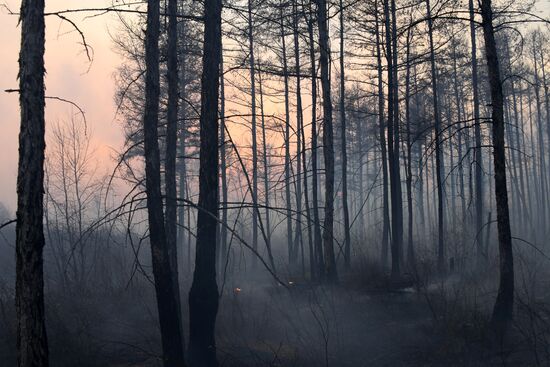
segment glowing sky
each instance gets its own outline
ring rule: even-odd
[[[47,17],[46,46],[46,94],[71,100],[77,103],[84,109],[93,138],[92,143],[105,170],[114,165],[110,159],[111,149],[118,148],[122,145],[122,133],[120,127],[114,120],[115,107],[113,100],[114,83],[112,76],[120,61],[119,55],[114,53],[109,31],[115,32],[117,27],[116,15],[110,15],[85,19],[88,14],[70,14],[70,18],[77,23],[86,36],[88,43],[94,48],[94,59],[91,67],[81,47],[79,35],[66,23],[55,17]],[[19,121],[18,95],[14,93],[4,93],[3,89],[18,89],[17,77],[20,30],[17,26],[17,16],[11,15],[4,9],[0,9],[0,109],[0,149],[0,200],[13,214],[16,206],[15,186],[17,170],[17,156]],[[111,2],[103,0],[46,0],[46,11],[109,6]],[[69,105],[49,100],[46,107],[47,122],[59,119],[68,119],[73,110]],[[550,13],[550,1],[542,0],[538,2],[539,15],[546,16]],[[8,0],[0,3],[5,3],[13,11],[19,11],[20,1]]]
[[[120,58],[113,51],[112,43],[108,31],[116,30],[116,17],[110,14],[82,21],[86,15],[79,14],[70,16],[80,27],[95,52],[91,68],[80,42],[79,35],[67,24],[54,17],[47,17],[46,26],[46,48],[45,61],[47,74],[45,79],[47,95],[61,97],[76,102],[85,111],[89,129],[92,133],[92,144],[98,148],[97,153],[101,162],[109,162],[110,149],[121,147],[122,135],[119,125],[114,121],[115,106],[113,100],[114,83],[112,77],[113,73],[120,62]],[[17,26],[17,16],[9,15],[3,8],[0,12],[0,78],[0,130],[0,145],[2,154],[0,154],[0,201],[13,213],[16,207],[15,186],[17,170],[17,156],[19,121],[18,95],[14,93],[4,93],[4,89],[18,89],[17,74],[20,30]],[[96,6],[100,7],[109,5],[109,1],[63,0],[46,0],[46,11]],[[46,100],[46,122],[61,119],[68,119],[75,110],[70,105],[56,101]],[[12,11],[19,12],[20,1],[6,1]]]

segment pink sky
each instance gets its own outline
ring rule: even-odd
[[[116,18],[112,15],[105,15],[83,21],[84,14],[73,14],[68,16],[79,25],[86,36],[88,43],[94,48],[94,59],[90,69],[86,74],[89,66],[78,36],[67,23],[62,23],[57,17],[47,17],[46,28],[46,94],[71,100],[79,104],[84,111],[93,137],[92,146],[97,146],[100,162],[109,162],[110,148],[119,148],[123,139],[120,127],[114,120],[115,107],[113,100],[114,83],[112,76],[121,59],[114,53],[108,30],[116,30]],[[1,123],[0,145],[2,149],[0,156],[0,202],[7,206],[10,211],[14,213],[16,206],[15,186],[17,170],[17,156],[19,121],[18,95],[14,93],[4,93],[5,89],[18,88],[17,74],[20,30],[17,26],[17,16],[7,15],[6,9],[0,9],[0,18],[0,99]],[[46,0],[46,11],[92,7],[108,6],[110,1],[62,0]],[[64,103],[48,100],[46,104],[46,123],[68,118],[71,113],[71,107]],[[5,2],[12,11],[19,11],[20,1],[10,0]]]
[[[83,51],[78,34],[66,23],[55,17],[47,17],[46,30],[46,94],[71,100],[79,104],[85,111],[89,128],[92,132],[92,146],[96,148],[99,162],[106,170],[114,165],[109,155],[112,148],[120,148],[122,141],[122,133],[120,127],[114,120],[115,107],[113,100],[114,83],[112,74],[120,63],[119,57],[114,51],[108,31],[115,32],[117,27],[116,15],[106,15],[84,20],[87,14],[70,14],[69,16],[84,32],[88,42],[94,48],[94,60],[88,73],[89,64]],[[17,16],[8,15],[6,9],[0,9],[0,79],[0,132],[0,145],[3,151],[0,155],[0,202],[7,206],[10,211],[14,213],[16,206],[15,186],[17,170],[17,156],[19,121],[18,95],[14,93],[4,93],[3,89],[18,89],[17,77],[20,30],[17,26]],[[46,0],[46,11],[109,6],[112,2],[108,0]],[[69,118],[72,109],[68,104],[49,100],[46,107],[46,123]],[[538,5],[538,15],[548,17],[550,10],[550,0],[539,0]],[[19,11],[20,1],[14,0],[0,0],[14,11]]]

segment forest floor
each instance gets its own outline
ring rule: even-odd
[[[277,285],[272,278],[256,274],[245,274],[220,282],[221,295],[217,323],[217,344],[220,367],[274,367],[467,366],[523,366],[548,365],[550,347],[535,356],[532,347],[520,337],[514,337],[506,348],[490,348],[486,347],[484,332],[494,293],[483,290],[480,294],[487,294],[485,302],[476,293],[476,309],[467,299],[477,281],[457,283],[452,277],[430,287],[392,290],[382,281],[375,285],[342,276],[338,284],[330,286],[306,283],[297,278],[292,281],[286,280],[288,287]],[[52,366],[111,367],[160,367],[160,346],[152,286],[144,286],[125,291],[123,296],[108,296],[104,293],[72,296],[57,293],[47,296],[48,327]],[[0,358],[12,366],[15,362],[14,310],[10,306],[1,320],[4,327],[0,328]],[[184,315],[188,315],[187,302],[182,302]],[[184,318],[184,330],[188,330],[188,318]],[[540,334],[540,340],[548,340],[548,334]],[[441,291],[442,287],[448,289],[444,296]],[[8,307],[13,302],[4,302]]]
[[[447,309],[443,312],[437,299],[439,294],[419,291],[411,287],[399,290],[359,287],[355,284],[342,282],[337,286],[313,286],[299,283],[291,284],[288,290],[269,281],[243,282],[234,279],[224,286],[228,289],[221,301],[218,322],[218,342],[220,365],[225,366],[333,366],[337,367],[392,366],[535,366],[531,353],[519,350],[514,341],[506,347],[488,348],[484,340],[483,330],[486,317],[474,312],[463,313],[460,307],[449,306],[454,300],[445,300]]]
[[[425,299],[411,289],[390,292],[375,290],[368,291],[338,286],[311,286],[303,284],[290,284],[288,291],[281,286],[266,284],[259,282],[239,287],[236,281],[232,281],[232,293],[225,298],[220,308],[219,327],[220,340],[219,344],[221,365],[283,366],[420,366],[426,363],[426,350],[433,347],[433,338],[429,333],[432,317]]]

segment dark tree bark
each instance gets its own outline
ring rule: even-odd
[[[342,184],[342,199],[344,223],[344,258],[346,268],[350,268],[351,247],[350,222],[348,203],[347,166],[346,119],[345,104],[345,81],[344,58],[344,10],[343,1],[339,0],[340,12],[339,18],[340,22],[340,112],[341,134]]]
[[[16,293],[15,297],[17,320],[17,367],[48,367],[48,345],[45,324],[43,266],[43,248],[45,244],[43,224],[43,216],[45,129],[44,109],[45,105],[44,78],[45,71],[44,64],[45,40],[44,0],[23,0],[21,6],[21,47],[19,57],[19,91],[20,113],[19,154],[17,185],[16,260]]]
[[[400,163],[400,131],[399,108],[399,87],[398,68],[397,23],[396,0],[391,0],[391,48],[392,66],[391,70],[392,76],[392,81],[391,86],[393,90],[392,99],[389,103],[393,103],[393,120],[389,123],[393,123],[393,142],[388,140],[393,150],[393,158],[390,162],[391,178],[392,183],[391,186],[392,191],[391,195],[392,225],[392,243],[397,254],[397,259],[394,263],[401,265],[403,258],[403,206]],[[394,274],[399,274],[399,267]]]
[[[311,153],[312,175],[312,199],[313,203],[312,208],[313,213],[314,237],[315,266],[316,272],[312,273],[312,277],[322,276],[324,273],[324,262],[322,246],[322,238],[319,214],[318,187],[318,146],[317,123],[317,75],[315,49],[314,34],[314,22],[312,1],[309,1],[311,18],[307,20],[308,26],[311,72],[312,76],[311,81],[311,92],[312,100],[311,104],[312,108],[311,115]]]
[[[501,336],[510,326],[513,314],[514,290],[514,271],[508,200],[505,151],[504,124],[503,95],[498,56],[493,24],[493,14],[491,0],[481,0],[482,22],[484,34],[486,56],[491,94],[492,108],[493,153],[494,167],[495,197],[497,205],[497,224],[499,244],[500,270],[499,288],[491,319],[491,325],[494,331]]]
[[[218,210],[218,162],[219,156],[218,131],[219,89],[222,35],[221,30],[221,18],[222,4],[221,0],[206,0],[204,7],[204,29],[203,68],[201,82],[200,143],[199,202],[198,201],[197,233],[195,267],[191,289],[189,295],[190,327],[189,358],[190,365],[194,367],[214,367],[218,366],[216,354],[215,333],[215,325],[218,306],[218,289],[216,279],[216,233]]]
[[[268,152],[266,134],[266,129],[264,109],[263,88],[262,76],[261,72],[258,72],[259,82],[260,103],[261,119],[262,138],[263,150],[263,163],[264,169],[263,174],[265,197],[265,218],[266,222],[265,227],[265,237],[266,247],[271,254],[271,233],[270,210],[270,198],[269,191],[270,187],[269,182],[269,173]]]
[[[381,150],[382,170],[383,181],[382,185],[383,195],[383,221],[382,244],[382,252],[381,257],[382,265],[386,268],[388,261],[389,239],[390,224],[389,217],[389,208],[388,187],[389,179],[388,175],[386,137],[386,133],[384,112],[385,106],[383,84],[383,78],[382,59],[380,43],[379,22],[377,0],[375,3],[375,24],[376,46],[378,81],[378,109],[379,131],[380,146]]]
[[[187,198],[186,191],[186,157],[185,159],[186,149],[187,130],[185,107],[179,108],[180,118],[182,122],[179,137],[179,183],[178,187],[179,193],[179,198],[183,199]],[[186,243],[185,236],[185,216],[186,206],[180,205],[178,209],[178,225],[177,242],[182,250],[184,249],[186,244],[190,248],[190,242]],[[181,95],[185,95],[186,91],[186,68],[185,57],[182,52],[179,55],[179,63],[181,71],[178,75],[179,79],[179,90]],[[183,39],[185,32],[185,23],[182,19],[178,25],[178,38]],[[190,274],[190,256],[187,256],[186,274]]]
[[[477,254],[478,264],[482,263],[484,247],[482,237],[479,235],[482,229],[483,223],[483,162],[480,120],[478,84],[477,57],[476,36],[474,18],[475,16],[473,0],[469,0],[470,25],[471,43],[472,84],[473,94],[474,123],[475,147],[474,151],[475,165],[475,226],[477,238]]]
[[[533,55],[533,65],[534,83],[533,87],[535,94],[536,113],[537,117],[536,121],[537,123],[537,130],[539,150],[539,163],[540,169],[538,179],[539,179],[540,195],[541,200],[539,202],[541,207],[540,212],[540,222],[539,226],[542,227],[546,226],[547,199],[546,180],[546,170],[545,147],[543,134],[542,109],[542,102],[540,94],[540,80],[538,68],[540,67],[536,53],[537,50],[535,34],[533,34],[533,43],[532,47]]]
[[[293,265],[295,263],[294,246],[292,235],[292,211],[290,187],[291,164],[290,155],[290,123],[288,73],[285,36],[283,10],[283,6],[281,3],[280,8],[280,22],[282,46],[282,57],[284,81],[285,114],[285,152],[284,171],[285,175],[284,179],[285,185],[286,213],[288,250],[289,264]]]
[[[162,342],[164,366],[180,366],[184,365],[183,343],[180,325],[179,327],[178,304],[174,290],[174,281],[165,232],[161,190],[160,167],[160,157],[158,141],[158,122],[160,89],[159,76],[159,49],[158,45],[160,24],[159,13],[159,1],[149,0],[147,11],[147,26],[145,46],[146,73],[145,96],[145,108],[143,121],[146,186],[148,219],[154,279]]]
[[[409,29],[407,33],[406,52],[406,73],[405,88],[406,86],[405,99],[406,127],[406,156],[407,158],[406,173],[407,207],[408,211],[407,262],[408,267],[414,270],[415,260],[413,240],[413,211],[412,188],[412,150],[413,142],[411,138],[411,123],[412,125],[410,110],[410,81],[411,61],[410,48],[412,36],[412,29]]]
[[[393,48],[392,23],[392,13],[390,13],[390,0],[384,0],[384,18],[386,38],[385,42],[386,48],[387,75],[388,83],[388,112],[387,116],[388,156],[390,185],[391,207],[391,218],[392,216],[391,231],[392,235],[391,242],[391,275],[392,279],[397,279],[400,275],[401,258],[400,255],[402,244],[402,212],[399,216],[400,195],[399,158],[396,141],[397,134],[395,125],[398,103],[396,103],[397,83],[396,77],[393,53],[398,51]]]
[[[320,61],[321,73],[321,81],[323,97],[323,148],[325,167],[325,211],[323,233],[325,275],[327,281],[331,282],[337,280],[337,273],[333,243],[334,200],[334,155],[333,132],[332,107],[329,62],[330,54],[328,29],[327,10],[327,5],[325,0],[318,0],[317,16],[319,32]]]
[[[228,195],[227,164],[226,142],[225,131],[226,126],[225,117],[225,81],[223,61],[223,47],[222,47],[220,58],[220,140],[221,144],[220,149],[221,191],[223,204],[221,220],[220,241],[220,258],[221,262],[220,266],[223,270],[226,265],[228,257],[228,249],[227,240],[228,234],[228,211],[227,207]]]
[[[256,106],[255,70],[254,43],[252,17],[252,0],[248,0],[248,28],[249,50],[250,54],[249,58],[251,93],[251,118],[252,160],[252,199],[253,203],[252,218],[252,246],[255,252],[257,251],[258,245],[258,211],[257,207],[258,203],[258,170],[257,141]],[[252,267],[257,268],[257,256],[252,256]]]
[[[435,148],[436,170],[436,178],[438,205],[437,204],[438,222],[438,269],[440,273],[445,272],[445,258],[444,235],[445,226],[444,215],[444,184],[442,171],[444,162],[441,146],[441,120],[438,95],[437,72],[435,60],[435,54],[433,36],[433,21],[431,15],[430,1],[426,0],[427,13],[428,31],[430,50],[430,59],[432,82],[432,91],[434,114]]]
[[[165,206],[165,226],[167,247],[171,270],[174,296],[177,303],[177,321],[182,341],[182,351],[184,346],[182,323],[181,305],[178,270],[177,241],[177,194],[176,171],[177,139],[178,101],[178,67],[177,44],[178,39],[177,20],[177,0],[169,0],[168,5],[169,21],[168,32],[167,68],[168,90],[166,144],[165,165],[165,189],[166,193]]]
[[[299,39],[299,30],[298,26],[299,22],[298,5],[296,0],[293,0],[293,21],[294,43],[294,50],[296,73],[297,78],[296,83],[297,111],[298,132],[297,137],[299,143],[297,147],[297,153],[300,158],[298,162],[301,166],[303,173],[304,196],[305,202],[307,231],[308,233],[308,245],[310,272],[310,277],[313,278],[315,271],[315,265],[313,245],[313,237],[311,221],[311,215],[309,199],[307,172],[306,144],[302,103],[301,88],[301,71]],[[301,202],[297,202],[297,212],[301,213]],[[300,194],[296,195],[299,199],[301,196],[301,187],[297,187]],[[300,170],[298,174],[298,180],[300,177]]]
[[[293,13],[293,30],[294,52],[296,79],[296,162],[296,171],[297,171],[295,180],[296,192],[296,212],[301,214],[302,210],[302,146],[301,133],[303,129],[303,113],[301,91],[300,59],[299,50],[298,28],[297,17],[297,1],[292,1]],[[302,266],[302,272],[305,276],[304,246],[303,243],[302,222],[303,218],[298,217],[296,222],[295,241],[296,246],[295,251],[296,254],[299,245],[301,250]]]

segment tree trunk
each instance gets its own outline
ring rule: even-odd
[[[266,247],[271,254],[271,235],[270,212],[270,198],[269,191],[270,187],[269,182],[269,169],[267,144],[266,135],[265,117],[264,110],[263,90],[263,86],[261,72],[258,72],[259,82],[260,103],[262,135],[263,151],[264,180],[265,202],[266,209],[265,214],[266,221],[265,230],[265,237]]]
[[[181,124],[179,139],[179,187],[178,187],[180,199],[186,199],[186,157],[185,159],[186,149],[187,123],[185,106],[179,108]],[[178,231],[177,238],[181,249],[184,249],[186,243],[185,236],[185,214],[186,208],[184,205],[180,205],[178,209]],[[179,64],[181,71],[179,74],[179,91],[182,96],[186,96],[186,65],[184,53],[181,51]],[[183,42],[185,31],[185,23],[182,19],[179,24],[178,32],[179,34],[178,38]],[[187,266],[185,271],[188,275],[190,272],[190,259],[187,257]],[[186,244],[190,246],[190,242]],[[181,7],[183,10],[183,3]]]
[[[147,203],[148,219],[153,269],[163,352],[163,366],[180,366],[184,365],[183,343],[178,314],[178,301],[174,291],[175,287],[164,224],[164,216],[162,204],[160,169],[160,157],[158,141],[158,122],[160,89],[159,76],[159,49],[158,45],[160,24],[159,13],[159,1],[149,0],[147,11],[147,25],[145,49],[146,71],[145,98],[145,106],[143,128]]]
[[[334,155],[333,132],[332,108],[330,78],[329,61],[330,56],[326,0],[319,0],[317,12],[319,35],[321,79],[323,98],[323,148],[325,167],[325,211],[323,233],[325,276],[327,281],[332,282],[337,280],[337,273],[333,243],[334,200]]]
[[[350,268],[351,244],[349,211],[348,206],[347,170],[346,120],[345,105],[345,80],[344,57],[344,10],[343,1],[340,0],[340,66],[340,112],[341,132],[342,176],[342,199],[344,223],[344,253],[345,265],[348,270]]]
[[[180,330],[182,350],[184,349],[185,343],[183,337],[181,305],[178,270],[177,241],[177,194],[176,171],[177,139],[178,101],[178,71],[177,48],[178,35],[177,26],[177,0],[169,0],[168,5],[169,20],[168,31],[167,67],[168,87],[167,123],[166,138],[165,167],[165,188],[166,194],[165,203],[165,219],[166,243],[170,263],[173,286],[173,290],[177,305],[177,323]]]
[[[216,231],[218,211],[218,168],[219,150],[218,133],[219,89],[222,35],[221,30],[221,18],[222,4],[221,0],[206,0],[204,7],[204,29],[203,68],[201,80],[200,144],[199,200],[198,205],[196,253],[194,274],[189,296],[190,328],[189,359],[191,367],[217,367],[215,336],[215,325],[218,306],[218,289],[216,279]]]
[[[392,32],[390,7],[389,0],[384,0],[384,16],[385,20],[386,46],[387,77],[388,81],[388,113],[387,118],[388,134],[388,157],[390,182],[391,214],[392,221],[391,228],[391,253],[392,257],[391,264],[391,275],[392,279],[396,279],[401,275],[400,267],[401,263],[400,252],[400,244],[399,228],[402,223],[399,219],[399,209],[398,184],[400,187],[399,170],[399,158],[396,154],[396,145],[395,118],[394,114],[396,113],[395,93],[397,92],[395,74],[393,71],[394,63],[393,53],[397,51],[393,49],[392,38]]]
[[[312,198],[313,204],[312,208],[313,214],[314,235],[315,269],[315,273],[312,273],[312,277],[322,276],[324,273],[324,263],[322,245],[322,238],[318,204],[318,171],[317,167],[318,157],[317,113],[317,75],[315,53],[315,45],[313,27],[314,27],[313,10],[312,2],[309,1],[311,18],[308,21],[308,25],[311,71],[311,92],[312,100],[311,104],[312,108],[311,115],[311,148],[312,180]]]
[[[483,224],[483,202],[484,198],[483,191],[483,158],[481,144],[482,146],[479,104],[478,79],[477,62],[477,52],[475,26],[474,20],[475,16],[473,0],[469,0],[470,25],[471,43],[472,82],[473,96],[474,125],[475,145],[474,153],[475,157],[475,227],[477,239],[477,254],[478,266],[482,263],[484,246],[482,237],[480,234]]]
[[[249,49],[250,54],[249,59],[251,90],[251,115],[252,119],[251,123],[252,139],[252,197],[253,204],[252,217],[252,247],[257,253],[258,243],[258,211],[257,207],[258,203],[258,168],[257,145],[256,111],[255,75],[254,42],[252,20],[252,0],[248,0],[248,27]],[[257,268],[257,256],[252,256],[252,267]]]
[[[391,197],[392,209],[392,242],[398,257],[396,261],[400,267],[403,260],[403,207],[400,166],[400,139],[399,106],[398,52],[397,39],[397,21],[396,4],[395,0],[391,0],[391,43],[392,51],[391,55],[392,59],[392,81],[391,85],[393,89],[392,101],[393,105],[393,163],[391,163],[393,189]],[[399,267],[396,272],[399,273]]]
[[[298,21],[299,17],[298,12],[298,5],[296,0],[293,0],[293,21],[294,43],[294,48],[297,82],[296,80],[297,110],[298,134],[297,138],[299,143],[298,145],[299,165],[301,162],[301,167],[303,171],[303,176],[304,194],[306,214],[306,220],[308,236],[308,245],[310,272],[310,277],[312,278],[315,271],[315,266],[313,246],[313,240],[309,199],[307,172],[306,147],[303,112],[302,106],[301,85],[301,70],[299,49],[299,36]],[[297,202],[297,212],[301,213],[301,202]],[[298,187],[298,192],[302,192],[301,187]],[[298,180],[300,177],[300,172],[298,175]],[[300,198],[301,194],[296,196]]]
[[[19,92],[20,112],[19,155],[17,185],[16,260],[16,293],[15,297],[17,320],[17,367],[45,367],[49,365],[44,305],[43,254],[44,242],[43,215],[45,128],[44,108],[45,104],[44,79],[45,70],[44,65],[45,35],[44,0],[23,0],[21,6],[21,47],[19,57]]]
[[[375,24],[376,46],[377,59],[378,85],[378,109],[379,131],[380,146],[381,150],[382,170],[383,181],[382,185],[383,195],[383,221],[382,244],[382,251],[381,258],[382,266],[386,268],[388,261],[389,239],[390,224],[389,219],[389,209],[388,186],[389,179],[388,175],[386,137],[384,111],[385,106],[383,84],[382,56],[381,53],[379,28],[378,11],[377,0],[375,3]]]
[[[514,296],[514,273],[511,232],[510,226],[506,171],[503,100],[502,83],[500,75],[498,55],[493,26],[493,14],[490,0],[482,0],[481,7],[488,73],[491,93],[492,111],[493,150],[495,195],[497,206],[497,224],[499,244],[500,270],[499,288],[491,319],[491,326],[501,337],[509,327],[512,320]]]
[[[412,189],[412,148],[413,142],[411,139],[411,125],[412,123],[410,113],[410,76],[411,62],[410,47],[412,35],[412,31],[410,28],[407,34],[406,53],[406,75],[405,88],[406,86],[405,99],[406,125],[406,152],[407,156],[406,177],[407,202],[408,214],[407,259],[407,263],[410,269],[414,269],[415,264],[415,260],[413,240],[413,212]]]
[[[444,213],[444,189],[444,185],[442,169],[444,164],[444,160],[441,148],[441,118],[439,108],[437,73],[435,61],[435,54],[433,36],[433,27],[432,23],[430,1],[426,0],[427,13],[428,31],[430,50],[430,58],[432,81],[432,90],[434,114],[435,146],[436,170],[436,179],[438,202],[437,210],[438,214],[438,269],[441,274],[445,271],[445,258],[444,235],[445,228]]]
[[[284,176],[285,187],[286,211],[288,252],[289,264],[292,265],[295,263],[294,250],[294,245],[292,235],[292,212],[290,185],[291,164],[290,157],[290,127],[289,96],[288,73],[284,25],[283,20],[284,20],[283,13],[283,6],[281,3],[280,8],[280,21],[282,45],[282,57],[284,80],[285,115],[285,157],[284,166],[285,178]]]
[[[221,265],[224,270],[229,257],[228,250],[227,238],[228,226],[228,211],[227,207],[228,195],[227,164],[226,142],[225,131],[226,126],[225,117],[225,81],[223,61],[223,49],[221,46],[220,65],[220,143],[221,141],[220,150],[221,190],[223,207],[222,212],[220,238],[220,253]]]

